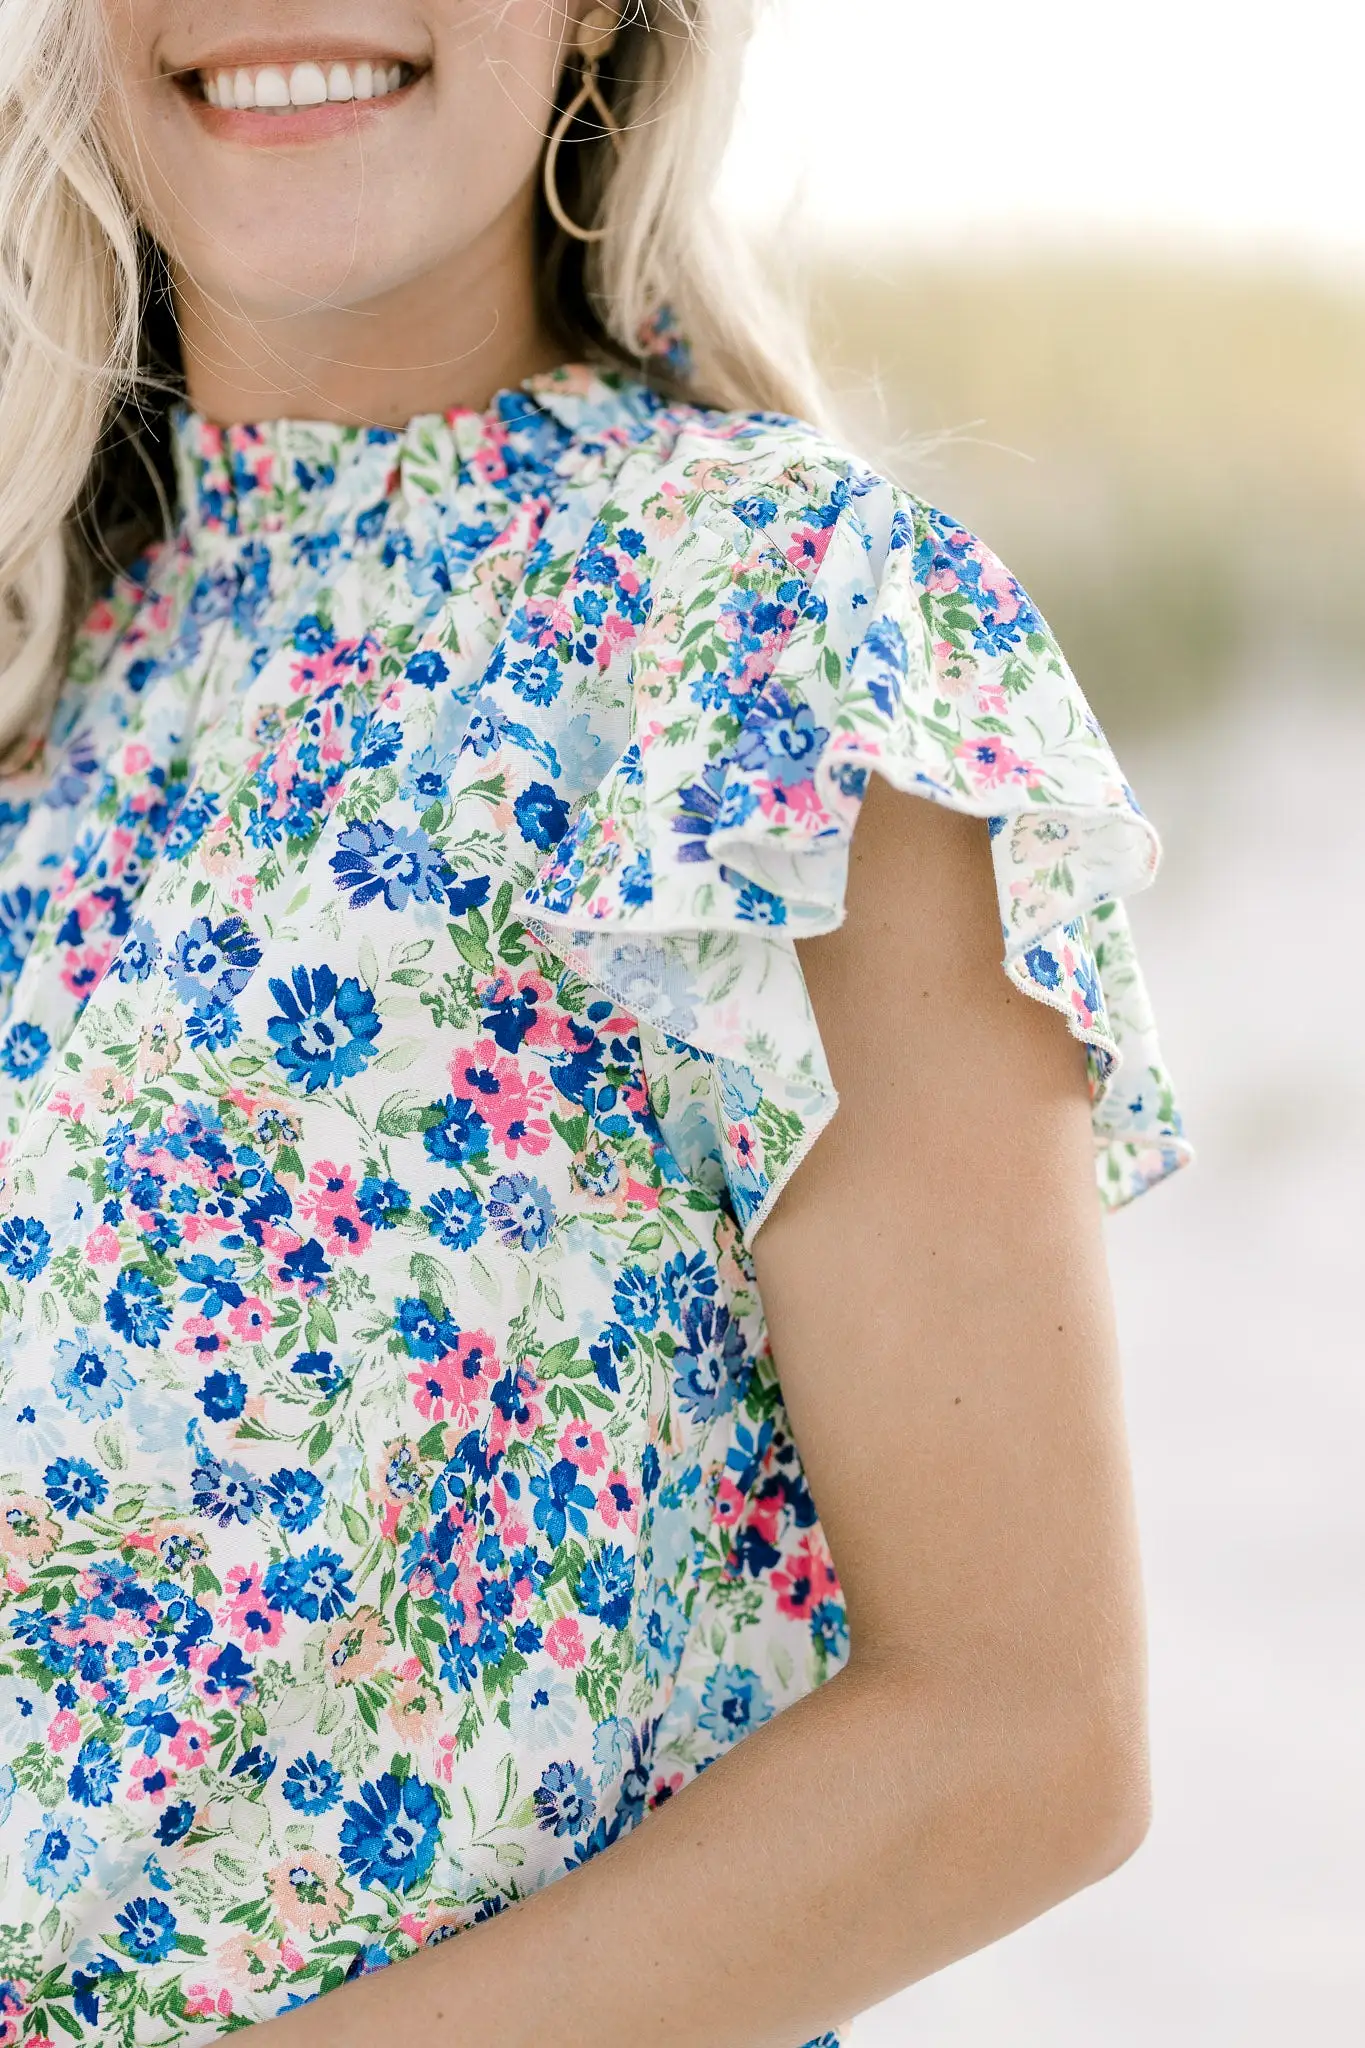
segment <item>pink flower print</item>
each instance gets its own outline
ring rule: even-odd
[[[935,595],[950,595],[957,592],[961,586],[957,572],[947,566],[937,565],[931,571],[925,581],[925,587],[928,592]]]
[[[831,526],[809,527],[798,530],[787,552],[787,560],[793,564],[815,570],[820,568],[828,552],[835,528]]]
[[[215,1329],[212,1323],[202,1316],[192,1316],[185,1319],[183,1326],[184,1335],[178,1341],[176,1347],[178,1353],[210,1360],[227,1347],[225,1337]]]
[[[169,1746],[173,1762],[184,1772],[199,1768],[207,1761],[210,1741],[210,1730],[203,1723],[185,1719],[180,1725]]]
[[[598,1494],[597,1501],[598,1512],[606,1526],[613,1529],[624,1526],[633,1532],[638,1527],[639,1493],[624,1473],[615,1469],[608,1476]]]
[[[113,956],[113,942],[106,941],[83,948],[69,950],[60,979],[67,991],[79,1000],[86,1000],[100,984]]]
[[[738,1525],[745,1505],[745,1496],[733,1479],[728,1474],[722,1477],[716,1492],[714,1507],[714,1520],[724,1528],[732,1528]]]
[[[510,1035],[514,1031],[523,1044],[541,1049],[552,1048],[557,1042],[553,989],[543,977],[531,971],[524,972],[515,979],[505,966],[493,977],[480,980],[475,986],[484,1014],[484,1028],[490,1030],[502,1029]]]
[[[128,1798],[132,1801],[146,1800],[154,1806],[161,1806],[177,1782],[176,1774],[158,1758],[143,1755],[137,1758],[131,1767],[129,1775]]]
[[[269,1606],[264,1596],[262,1574],[259,1566],[248,1567],[240,1564],[232,1567],[227,1576],[224,1602],[217,1612],[219,1625],[227,1628],[235,1639],[253,1653],[276,1644],[283,1633],[284,1617],[281,1612]]]
[[[239,1305],[229,1310],[228,1321],[233,1334],[243,1341],[254,1342],[263,1340],[273,1326],[273,1315],[268,1306],[256,1297],[249,1297]]]
[[[605,1437],[600,1430],[589,1424],[569,1421],[560,1433],[557,1446],[561,1457],[571,1460],[588,1476],[595,1476],[607,1462],[609,1453]]]
[[[117,1231],[109,1224],[100,1224],[86,1239],[85,1256],[88,1263],[95,1266],[117,1264],[122,1256]]]
[[[1004,623],[1012,622],[1020,612],[1020,591],[1015,579],[995,555],[986,548],[978,546],[976,551],[980,568],[979,585],[994,598],[993,612],[996,619]]]
[[[576,626],[572,608],[561,600],[537,598],[529,601],[522,607],[517,619],[517,638],[536,651],[542,652],[554,647],[559,641],[571,641],[576,638]]]
[[[776,1593],[779,1611],[790,1619],[807,1620],[814,1608],[827,1598],[838,1595],[839,1586],[831,1562],[815,1541],[807,1537],[793,1556],[785,1560],[772,1573],[771,1582]]]
[[[48,1728],[46,1738],[49,1748],[55,1753],[59,1753],[79,1740],[81,1732],[79,1717],[72,1710],[61,1710],[54,1716]]]
[[[686,1780],[684,1774],[680,1772],[668,1773],[657,1773],[654,1779],[647,1800],[648,1807],[652,1810],[662,1805],[682,1790]]]
[[[573,1669],[585,1663],[587,1653],[577,1616],[559,1616],[545,1632],[544,1647],[553,1660],[563,1669]]]
[[[551,1132],[546,1113],[553,1098],[549,1081],[537,1074],[524,1072],[516,1059],[501,1055],[494,1041],[484,1040],[472,1051],[456,1055],[450,1068],[452,1089],[457,1098],[471,1101],[488,1124],[494,1140],[514,1161],[522,1151],[536,1157],[550,1148]]]
[[[201,1982],[187,1987],[184,1994],[186,2015],[193,2018],[231,2017],[233,2009],[232,1994],[226,1988],[216,1991]]]
[[[145,744],[134,742],[126,745],[122,750],[119,762],[119,772],[125,777],[130,779],[144,774],[152,764],[152,754]]]
[[[956,757],[969,782],[978,790],[995,790],[1010,782],[1031,786],[1038,779],[1037,770],[1001,741],[989,736],[961,742],[956,749]]]
[[[358,1187],[351,1169],[323,1161],[316,1164],[310,1172],[308,1191],[300,1205],[305,1215],[311,1217],[323,1239],[325,1251],[332,1257],[363,1253],[373,1236],[373,1227],[361,1219],[358,1209]]]
[[[476,1418],[500,1369],[493,1340],[485,1331],[461,1332],[453,1349],[431,1364],[424,1364],[407,1376],[414,1389],[414,1403],[422,1415],[432,1422],[454,1421],[463,1427]]]

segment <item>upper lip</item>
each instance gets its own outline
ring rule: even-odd
[[[325,41],[319,38],[306,45],[302,40],[285,41],[266,38],[239,39],[182,61],[164,61],[164,72],[172,76],[274,67],[286,70],[307,62],[325,66],[331,63],[403,64],[418,72],[426,68],[426,59],[380,44],[339,37]]]

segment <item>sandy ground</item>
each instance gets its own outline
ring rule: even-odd
[[[1365,1360],[1360,1304],[1365,1082],[1360,1060],[1365,972],[1358,927],[1365,898],[1365,809],[1349,793],[1365,753],[1365,709],[1358,690],[1314,701],[1282,681],[1255,689],[1237,712],[1158,751],[1124,750],[1124,765],[1167,843],[1163,877],[1132,912],[1200,1164],[1115,1218],[1110,1227],[1150,1595],[1156,1824],[1145,1848],[1117,1877],[1013,1937],[865,2016],[852,2031],[853,2048],[1356,2048],[1365,2037]]]

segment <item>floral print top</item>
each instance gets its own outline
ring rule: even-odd
[[[1120,1205],[1186,1158],[1121,905],[1153,876],[1159,847],[1040,615],[978,540],[792,420],[668,405],[628,377],[574,366],[396,433],[290,421],[224,430],[180,413],[176,529],[118,581],[83,626],[43,764],[0,786],[0,2043],[195,2042],[267,2017],[479,1921],[602,1850],[753,1727],[825,1680],[847,1657],[846,1612],[767,1347],[749,1250],[775,1196],[837,1106],[792,942],[839,924],[849,843],[869,774],[991,824],[1008,973],[1089,1047],[1099,1194]]]

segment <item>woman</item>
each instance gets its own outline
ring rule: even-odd
[[[1158,848],[1041,617],[987,549],[821,436],[794,347],[723,247],[706,204],[744,42],[738,0],[657,0],[626,10],[545,0],[4,0],[0,39],[0,566],[6,609],[3,1092],[4,2040],[196,2041],[265,2021],[285,2043],[579,2043],[792,2048],[1113,1871],[1146,1823],[1140,1594],[1099,1211],[1137,1194],[1184,1158],[1119,901],[1151,878]]]

